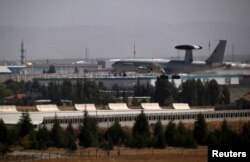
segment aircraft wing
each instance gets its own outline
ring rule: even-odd
[[[135,71],[139,73],[152,73],[152,72],[156,73],[165,74],[165,71],[162,66],[158,63],[150,63],[146,64],[137,66]]]
[[[130,72],[147,73],[155,72],[156,73],[161,73],[165,74],[165,72],[161,64],[164,63],[168,62],[170,60],[162,59],[113,59],[109,61],[113,61],[112,68],[113,66],[114,71],[123,73]]]

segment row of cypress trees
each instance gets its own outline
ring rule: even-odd
[[[202,83],[200,79],[197,80],[193,79],[187,80],[185,83],[184,81],[178,89],[173,82],[169,82],[168,80],[160,78],[157,78],[157,80],[155,84],[155,89],[152,97],[155,103],[156,102],[157,102],[161,105],[168,105],[174,102],[183,102],[187,103],[192,106],[205,106],[210,105],[225,104],[229,104],[230,102],[230,92],[227,86],[220,87],[216,80],[211,80],[204,83]]]
[[[179,147],[194,148],[198,145],[220,146],[225,148],[235,146],[249,146],[250,142],[250,124],[248,123],[243,126],[241,131],[237,132],[233,131],[228,125],[226,120],[224,120],[220,128],[213,130],[208,130],[207,124],[203,115],[199,114],[194,124],[194,129],[187,129],[181,121],[177,124],[173,121],[169,121],[165,129],[160,120],[152,126],[149,125],[146,115],[142,112],[138,116],[130,132],[123,129],[118,121],[115,122],[105,130],[101,129],[98,129],[98,125],[96,119],[89,116],[87,112],[84,112],[83,122],[79,126],[78,131],[74,130],[70,122],[65,130],[60,125],[59,121],[56,116],[50,132],[45,125],[40,126],[36,132],[28,113],[23,113],[17,125],[11,129],[6,127],[2,119],[0,119],[0,153],[4,154],[8,152],[13,145],[19,145],[26,149],[46,149],[50,147],[66,148],[72,150],[76,150],[78,145],[85,148],[92,147],[98,147],[106,149],[111,149],[115,146],[123,146],[137,148],[149,147],[162,148],[169,146]]]
[[[61,105],[63,100],[68,100],[73,102],[71,103],[85,103],[106,104],[110,102],[116,102],[119,97],[123,97],[125,102],[127,102],[126,99],[130,94],[124,93],[126,92],[133,91],[135,97],[140,96],[150,96],[152,101],[153,102],[157,102],[161,105],[168,105],[174,102],[185,102],[192,106],[198,105],[200,106],[205,105],[228,104],[230,103],[230,94],[229,90],[227,86],[220,87],[215,80],[211,80],[204,83],[199,79],[197,80],[191,79],[184,82],[177,88],[173,82],[169,82],[169,80],[158,77],[155,84],[155,87],[148,83],[144,87],[144,85],[140,83],[139,78],[136,84],[133,89],[126,89],[117,85],[114,85],[111,90],[117,92],[113,94],[107,92],[108,89],[104,87],[103,83],[100,82],[98,86],[94,80],[85,78],[82,80],[77,80],[75,84],[72,84],[71,80],[64,80],[62,84],[59,84],[54,81],[49,82],[48,86],[42,85],[39,84],[38,79],[31,82],[16,82],[12,80],[9,80],[4,83],[0,83],[0,101],[4,99],[5,96],[9,95],[13,95],[18,93],[22,93],[37,94],[32,97],[22,100],[12,101],[12,104],[27,105],[35,105],[35,99],[50,99],[54,103]]]

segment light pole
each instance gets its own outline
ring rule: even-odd
[[[96,110],[96,123],[97,121],[96,126],[96,159],[98,156],[98,124],[97,111],[97,107]]]

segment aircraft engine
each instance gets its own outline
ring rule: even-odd
[[[152,71],[150,67],[146,66],[139,66],[138,68],[137,66],[136,72],[139,73],[144,73],[142,74],[146,73],[150,73]]]
[[[224,66],[222,64],[218,62],[215,62],[210,65],[213,67],[219,67]]]
[[[152,63],[150,66],[151,70],[152,71],[156,73],[166,74],[165,73],[165,71],[160,64],[156,63]]]

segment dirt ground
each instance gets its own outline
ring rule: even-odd
[[[110,151],[109,156],[107,156],[107,152],[100,150],[98,151],[98,155],[96,158],[96,148],[92,148],[84,150],[79,150],[76,154],[72,154],[71,157],[62,158],[54,159],[41,159],[35,160],[33,161],[40,162],[80,162],[84,161],[85,162],[129,162],[127,161],[134,162],[170,162],[206,162],[207,160],[207,147],[203,146],[201,146],[196,149],[190,149],[178,148],[168,147],[165,149],[150,149],[152,148],[144,149],[138,149],[140,150],[135,149],[123,148],[114,148],[114,150]],[[62,153],[63,150],[59,150],[53,149],[55,150],[50,150],[50,152],[59,153],[57,152]]]

